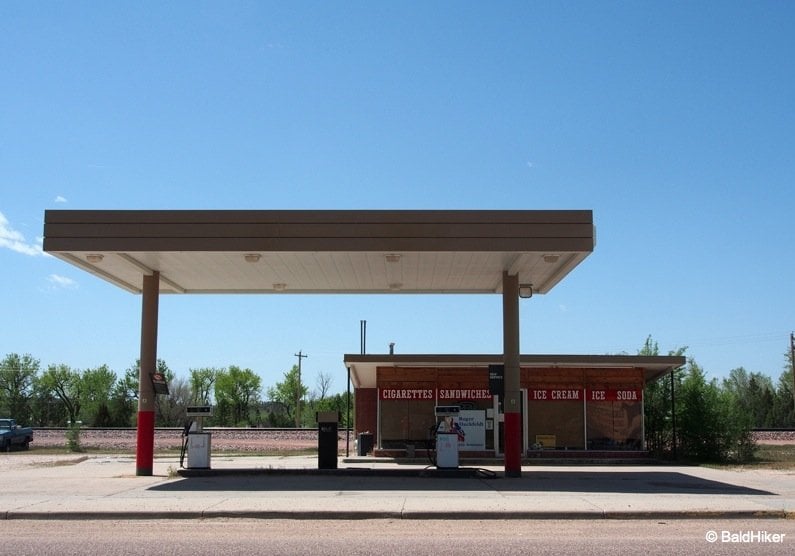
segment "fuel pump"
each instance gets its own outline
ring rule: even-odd
[[[186,408],[186,416],[193,419],[188,421],[183,431],[183,443],[180,461],[181,467],[184,467],[184,459],[187,452],[187,469],[210,469],[211,456],[211,433],[203,431],[203,418],[212,416],[212,406],[190,406]]]
[[[459,465],[459,457],[458,450],[459,438],[462,433],[458,419],[460,408],[459,406],[435,406],[436,425],[434,430],[435,438],[435,453],[436,451],[435,465],[440,469],[457,469]]]

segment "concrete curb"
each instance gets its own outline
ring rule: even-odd
[[[693,520],[706,519],[710,520],[759,519],[795,519],[795,512],[779,510],[752,511],[748,510],[732,511],[663,511],[659,512],[615,511],[528,511],[506,512],[480,511],[445,512],[405,511],[365,511],[345,510],[296,512],[276,510],[240,510],[218,511],[210,510],[188,511],[154,511],[115,511],[107,512],[85,511],[41,511],[8,511],[0,520],[60,520],[65,521],[156,520],[247,519],[278,520],[377,520],[382,519],[405,520],[585,520],[605,519],[610,520]]]

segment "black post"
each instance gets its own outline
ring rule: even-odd
[[[350,405],[351,397],[350,386],[351,382],[350,377],[350,367],[347,367],[347,397],[346,401],[347,405],[346,414],[346,457],[349,457],[350,431],[351,427],[350,426]]]

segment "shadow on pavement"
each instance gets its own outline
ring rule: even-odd
[[[332,474],[293,473],[274,470],[238,470],[228,470],[224,474],[185,477],[181,479],[152,486],[147,490],[171,492],[208,491],[258,491],[267,492],[341,491],[489,491],[529,493],[536,492],[665,494],[746,495],[775,495],[775,493],[692,476],[678,472],[602,472],[558,471],[526,472],[522,478],[486,478],[475,476],[420,476],[398,475],[379,470],[368,473],[346,473],[342,471]]]

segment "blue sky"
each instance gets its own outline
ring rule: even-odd
[[[0,353],[31,353],[43,362],[87,368],[107,363],[120,374],[139,355],[140,299],[40,252],[44,209],[593,209],[598,243],[593,254],[548,295],[521,302],[521,348],[524,353],[636,353],[650,333],[664,352],[684,346],[710,376],[721,377],[740,366],[779,378],[793,327],[795,168],[795,5],[790,2],[403,2],[170,2],[3,2],[0,11]],[[368,353],[384,353],[392,341],[400,353],[498,353],[502,350],[500,296],[400,296],[174,296],[161,299],[159,354],[179,374],[192,367],[238,365],[258,371],[267,387],[278,381],[303,349],[305,376],[331,372],[337,392],[345,388],[342,354],[359,352],[359,320],[368,320]]]

